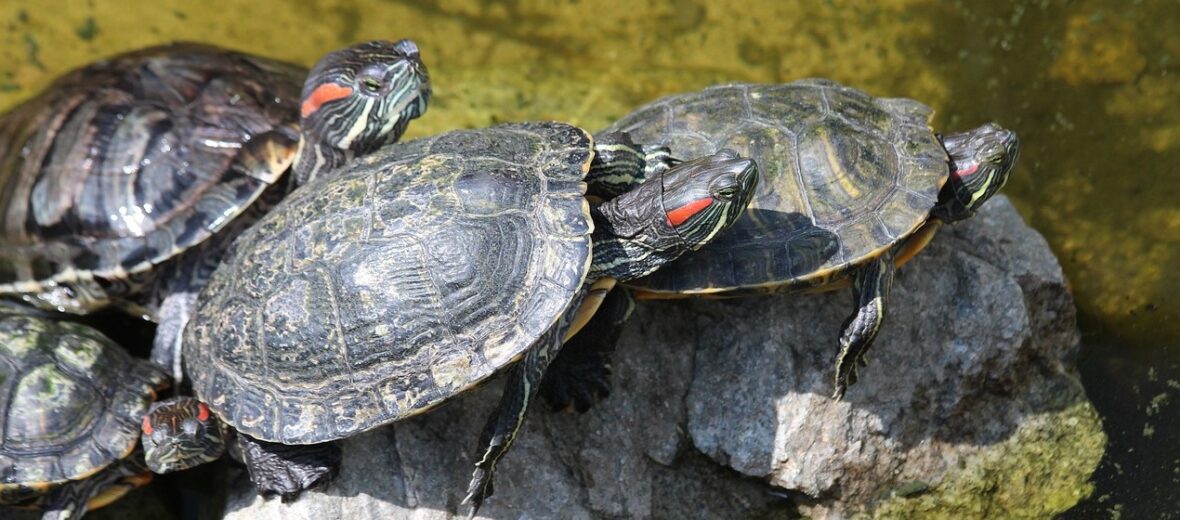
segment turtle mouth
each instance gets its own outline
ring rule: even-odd
[[[391,109],[392,113],[400,114],[404,120],[415,119],[422,116],[426,111],[433,94],[432,85],[429,72],[423,62],[414,54],[398,67],[390,72],[392,90],[385,95],[396,100]]]
[[[742,191],[745,195],[741,202],[746,204],[752,196],[758,183],[760,170],[756,161],[752,159],[743,159],[738,163],[743,169],[737,174],[738,182],[742,187]]]
[[[224,453],[225,445],[218,432],[207,429],[195,436],[176,436],[163,439],[155,439],[149,436],[143,436],[141,440],[146,464],[154,473],[166,473],[188,469],[218,459]]]

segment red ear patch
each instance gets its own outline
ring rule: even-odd
[[[960,178],[969,176],[977,172],[979,168],[979,164],[978,163],[966,168],[957,170],[955,173]]]
[[[679,226],[713,203],[713,198],[703,198],[691,202],[681,207],[667,213],[667,217],[670,224],[674,227]]]
[[[333,83],[326,83],[316,88],[301,105],[301,117],[307,117],[319,109],[325,103],[352,95],[353,89],[349,87],[343,86]]]
[[[210,412],[206,405],[203,403],[198,403],[198,414],[197,419],[203,422],[208,420]]]
[[[145,415],[143,419],[142,426],[142,432],[150,436],[153,432],[153,429],[151,425],[150,416]]]

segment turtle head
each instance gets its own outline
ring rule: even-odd
[[[1019,152],[1019,141],[1015,132],[990,123],[970,131],[944,137],[943,143],[950,157],[951,171],[949,179],[940,192],[938,203],[933,212],[934,216],[950,223],[972,216],[979,207],[1003,187],[1016,163]]]
[[[752,200],[759,174],[755,161],[740,157],[732,150],[722,150],[716,154],[678,163],[628,192],[595,207],[592,211],[596,228],[593,238],[593,259],[589,278],[613,277],[623,282],[646,275],[689,251],[700,249],[738,219]]]
[[[395,42],[377,40],[363,43],[327,54],[311,70],[302,92],[301,113],[302,142],[295,169],[297,182],[301,184],[315,177],[315,173],[339,166],[354,157],[367,154],[400,138],[410,120],[420,117],[425,112],[431,96],[431,86],[427,70],[413,41],[406,39]]]
[[[143,420],[141,438],[146,463],[154,473],[164,473],[186,469],[218,459],[225,450],[225,433],[219,420],[210,411],[206,405],[191,397],[178,397],[154,403]]]
[[[715,154],[679,164],[669,169],[661,178],[663,186],[662,202],[667,224],[689,249],[698,250],[738,219],[752,200],[758,178],[757,166],[753,160],[739,157],[737,153],[727,148]]]

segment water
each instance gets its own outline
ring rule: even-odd
[[[1111,444],[1095,478],[1096,492],[1065,516],[1164,517],[1180,509],[1180,428],[1176,420],[1180,385],[1180,191],[1180,5],[1174,1],[1089,0],[1016,2],[916,0],[855,1],[767,0],[760,2],[518,0],[507,2],[378,0],[301,2],[273,0],[188,1],[6,0],[0,8],[0,108],[26,99],[63,71],[107,54],[175,39],[203,40],[310,65],[324,51],[363,39],[412,37],[420,43],[433,75],[437,96],[428,116],[412,124],[409,137],[509,120],[556,118],[599,129],[639,104],[659,96],[724,81],[784,81],[809,76],[830,77],[879,95],[916,97],[937,108],[936,128],[958,131],[992,119],[1019,132],[1024,143],[1021,162],[1005,191],[1030,223],[1047,236],[1070,278],[1081,313],[1084,345],[1080,361],[1086,389],[1104,417]]]

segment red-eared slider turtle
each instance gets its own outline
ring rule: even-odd
[[[468,498],[476,508],[490,493],[495,464],[512,442],[539,381],[588,286],[597,279],[639,277],[712,238],[746,208],[758,176],[753,162],[725,151],[654,172],[645,183],[607,202],[588,205],[583,178],[589,174],[616,183],[628,167],[633,179],[644,171],[641,150],[621,151],[622,138],[602,146],[598,162],[589,133],[565,123],[514,124],[454,132],[386,147],[296,191],[243,234],[202,292],[184,336],[184,364],[195,394],[237,432],[254,483],[306,482],[302,469],[280,469],[275,458],[292,458],[300,445],[324,451],[323,444],[424,412],[516,362],[499,407],[485,429]]]
[[[729,296],[782,291],[821,290],[852,285],[856,308],[841,332],[834,396],[839,399],[857,378],[857,365],[864,366],[865,354],[880,326],[895,269],[928,243],[940,224],[969,217],[1004,185],[1019,153],[1017,135],[994,124],[943,137],[934,133],[929,125],[933,110],[910,99],[880,99],[828,80],[810,79],[779,85],[733,84],[663,98],[630,113],[604,132],[628,131],[636,141],[669,147],[673,156],[697,156],[728,147],[757,160],[764,178],[747,214],[723,236],[650,276],[629,282],[644,297],[668,297],[688,295]]]
[[[137,445],[140,440],[140,425],[158,391],[169,384],[167,376],[152,363],[134,358],[107,337],[86,326],[33,315],[11,314],[0,308],[0,496],[0,505],[44,508],[46,519],[80,518],[88,509],[100,508],[151,478]],[[223,444],[216,437],[202,444],[214,451],[186,454],[197,462],[218,457]],[[198,417],[178,420],[176,426],[195,433],[206,430]],[[205,408],[205,420],[212,420]]]
[[[230,238],[289,189],[284,172],[293,169],[296,184],[399,137],[410,120],[424,113],[430,93],[428,77],[414,42],[371,41],[328,54],[310,70],[273,60],[199,44],[185,43],[144,49],[98,62],[66,74],[41,94],[0,117],[0,296],[18,297],[41,308],[82,314],[138,292],[155,293],[149,307],[160,305],[161,344],[176,337],[193,298]],[[158,272],[154,288],[141,289]],[[164,261],[173,272],[158,273]]]

